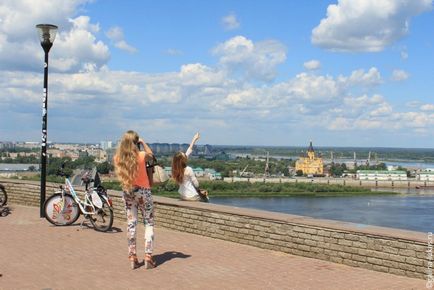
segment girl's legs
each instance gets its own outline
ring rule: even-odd
[[[136,235],[138,207],[137,201],[136,201],[134,192],[129,193],[123,192],[123,198],[125,203],[125,207],[127,219],[127,229],[128,251],[128,255],[130,260],[137,259],[136,246]]]
[[[152,194],[150,189],[140,189],[140,195],[138,196],[137,203],[143,217],[143,222],[145,226],[145,254],[152,254],[153,250],[153,246],[154,236],[153,232],[154,222],[154,211]]]
[[[155,267],[155,263],[152,259],[152,255],[154,244],[154,230],[153,232],[154,224],[154,211],[152,194],[150,189],[140,189],[140,195],[137,200],[138,206],[142,214],[145,227],[145,268],[150,268],[147,266],[149,262],[149,267]]]

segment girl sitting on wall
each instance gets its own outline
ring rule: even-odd
[[[193,147],[200,137],[199,133],[196,133],[193,138],[186,152],[187,153],[180,152],[176,153],[173,158],[172,163],[172,177],[176,182],[179,186],[179,192],[181,200],[192,201],[197,201],[208,202],[208,191],[199,189],[199,183],[191,167],[187,166],[188,158],[193,151]]]

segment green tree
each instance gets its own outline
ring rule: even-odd
[[[337,176],[342,176],[342,175],[347,169],[346,164],[344,163],[341,164],[337,163],[332,163],[331,167],[330,168],[330,173],[331,175],[336,177]]]
[[[102,174],[107,174],[111,171],[113,170],[113,166],[107,161],[100,163],[97,166],[97,171]]]

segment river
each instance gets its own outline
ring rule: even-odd
[[[263,198],[211,198],[212,203],[227,205],[246,208],[251,208],[311,217],[325,219],[336,220],[356,223],[360,226],[367,225],[372,225],[395,228],[424,232],[434,232],[434,190],[396,189],[401,194],[393,195],[358,196],[340,197],[285,197]]]

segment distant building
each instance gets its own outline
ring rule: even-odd
[[[10,164],[0,163],[0,172],[15,172],[30,171],[33,169],[34,171],[38,171],[39,169],[39,164]]]
[[[101,141],[100,144],[101,149],[105,150],[113,148],[113,144],[112,141]]]
[[[358,170],[356,176],[357,179],[362,180],[393,180],[397,181],[402,180],[407,180],[407,172],[405,171],[391,170],[393,171],[383,170]]]
[[[428,170],[422,171],[416,174],[416,179],[422,181],[434,181],[434,170],[430,169],[432,170]]]
[[[311,141],[307,152],[307,156],[303,157],[301,157],[296,161],[296,165],[295,170],[297,171],[301,170],[302,171],[304,175],[323,175],[324,173],[324,167],[323,160],[321,157],[317,157],[315,156],[315,152],[312,145],[312,141]]]
[[[154,154],[161,155],[173,154],[179,151],[184,152],[188,149],[189,145],[190,144],[184,144],[174,143],[170,144],[166,143],[150,143],[148,144],[150,148],[154,153]]]
[[[40,155],[36,152],[9,152],[8,154],[10,158],[15,159],[19,157],[37,157]]]
[[[104,162],[108,160],[107,157],[108,155],[106,151],[100,148],[91,148],[93,149],[88,149],[87,151],[89,155],[89,156],[93,156],[95,158],[95,162],[99,162],[98,163]]]
[[[200,168],[202,167],[196,167],[198,168],[193,168],[193,170],[194,174],[198,177],[203,177],[205,173],[204,169]]]
[[[15,148],[15,143],[11,142],[0,142],[0,149],[11,149]]]
[[[208,177],[211,180],[220,180],[222,179],[222,175],[214,169],[209,168],[205,168],[204,172],[204,176]]]
[[[172,167],[165,166],[164,169],[164,170],[169,177],[172,177]]]
[[[21,142],[23,143],[18,143],[14,146],[16,147],[25,148],[29,149],[40,148],[40,146],[41,146],[39,142]]]

